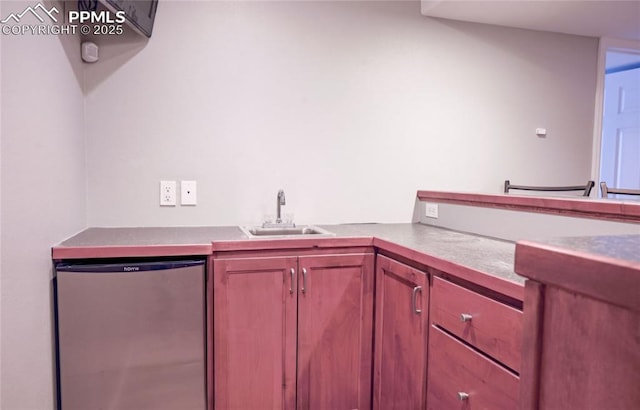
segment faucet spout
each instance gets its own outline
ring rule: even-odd
[[[282,223],[281,212],[281,206],[286,205],[286,200],[284,191],[281,188],[278,192],[277,197],[277,210],[276,223]]]

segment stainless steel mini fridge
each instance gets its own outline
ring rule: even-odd
[[[61,410],[146,410],[204,410],[206,406],[205,367],[205,273],[204,260],[106,264],[57,264],[55,286],[56,286],[58,366],[58,402]]]

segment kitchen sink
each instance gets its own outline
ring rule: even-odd
[[[249,238],[266,238],[299,237],[314,237],[334,236],[336,235],[322,228],[315,226],[278,227],[272,227],[252,226],[254,227],[241,226],[240,228]]]

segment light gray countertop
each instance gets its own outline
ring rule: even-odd
[[[633,263],[640,264],[640,235],[607,235],[605,236],[569,237],[554,238],[534,240],[529,242],[537,243],[543,246],[553,247],[559,249],[563,249],[567,252],[580,253],[586,258],[600,259],[605,258],[614,261],[624,261],[625,264]]]
[[[357,224],[322,226],[340,236],[370,236],[387,241],[418,252],[428,254],[436,258],[443,259],[482,272],[497,276],[523,285],[525,279],[514,272],[514,263],[515,243],[507,241],[454,231],[427,225],[407,223],[409,224]]]
[[[163,227],[89,228],[53,247],[53,259],[64,259],[104,257],[168,256],[183,255],[209,255],[218,245],[228,251],[244,249],[249,245],[254,249],[268,250],[280,243],[281,250],[290,244],[295,244],[295,248],[319,246],[337,246],[348,238],[350,246],[377,246],[432,267],[434,261],[444,261],[448,264],[484,274],[522,286],[525,278],[514,273],[514,263],[515,243],[419,224],[404,223],[394,224],[371,224],[321,225],[336,237],[320,238],[275,240],[249,239],[237,226],[207,227]],[[436,263],[434,268],[443,268]]]
[[[516,246],[515,270],[531,280],[549,286],[555,287],[629,309],[640,312],[640,235],[609,235],[605,236],[569,237],[535,240],[519,241]]]
[[[86,229],[59,244],[55,247],[64,248],[87,247],[131,246],[135,247],[161,245],[187,245],[191,244],[210,245],[212,241],[227,240],[242,240],[247,238],[238,227],[234,226],[212,227],[110,227],[104,228],[96,227]]]

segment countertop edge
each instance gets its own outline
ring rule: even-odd
[[[176,244],[134,244],[126,245],[114,244],[104,245],[94,244],[90,246],[76,245],[55,245],[51,251],[53,260],[74,259],[111,258],[158,257],[189,256],[209,256],[219,253],[300,250],[365,247],[374,247],[431,268],[521,301],[524,297],[524,285],[495,274],[472,268],[442,257],[429,254],[429,250],[419,250],[388,239],[382,239],[375,234],[371,235],[354,233],[350,235],[318,238],[250,239],[241,238],[225,239],[215,239],[208,243]]]
[[[640,263],[602,256],[592,253],[576,250],[530,241],[518,241],[516,244],[514,269],[516,273],[529,279],[548,285],[556,286],[566,290],[620,306],[636,311],[640,311]]]
[[[162,245],[102,246],[75,246],[71,247],[57,246],[52,247],[51,253],[54,260],[67,259],[115,258],[138,257],[185,256],[192,255],[207,256],[212,253],[212,244],[174,244],[166,245]]]
[[[275,239],[255,239],[225,240],[213,241],[211,247],[213,252],[253,251],[291,249],[333,248],[338,247],[354,247],[373,246],[373,237],[369,236],[343,236],[339,237],[307,238],[299,239],[295,238]]]

